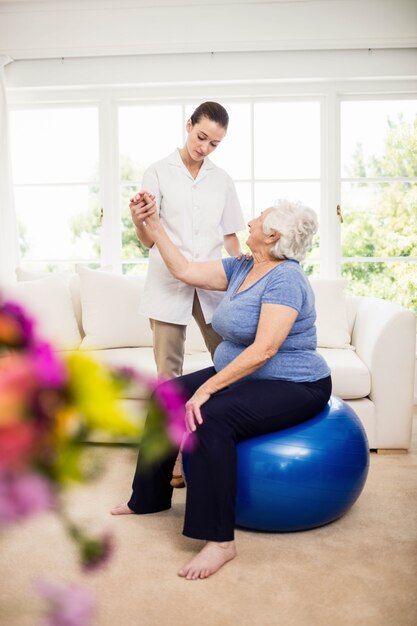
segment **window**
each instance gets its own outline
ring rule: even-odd
[[[305,86],[263,86],[255,93],[239,97],[223,96],[221,86],[210,96],[224,104],[231,116],[227,136],[210,158],[233,177],[246,221],[281,197],[298,200],[314,209],[319,216],[321,228],[304,266],[309,275],[338,275],[339,264],[352,292],[383,297],[417,310],[415,279],[417,267],[417,97],[395,95],[395,83],[389,96],[369,95],[369,86],[356,86],[357,95],[344,94],[340,85]],[[50,100],[58,104],[42,103],[42,93],[31,103],[31,91],[17,102],[11,116],[14,180],[23,265],[35,269],[67,269],[78,263],[107,266],[129,273],[145,271],[148,251],[138,243],[130,218],[129,199],[142,183],[143,172],[148,165],[183,145],[185,138],[185,122],[198,103],[207,98],[195,95],[190,86],[186,97],[158,91],[154,99],[133,90],[86,93],[82,96],[90,104],[80,104],[80,90],[72,94],[56,91]],[[344,221],[341,226],[334,215],[337,202],[341,205]],[[247,234],[242,232],[241,241],[244,246]],[[103,225],[100,219],[101,206],[104,210]]]
[[[286,198],[292,201],[299,201],[315,210],[320,216],[320,157],[321,153],[320,136],[320,103],[308,101],[256,102],[254,108],[254,157],[255,179],[255,207],[268,207],[276,198]],[[313,244],[313,250],[304,266],[308,274],[319,273],[319,263],[311,265],[308,261],[312,259],[319,260],[319,240],[318,235]]]
[[[241,102],[222,100],[230,119],[227,137],[209,157],[219,166],[224,168],[234,180],[244,215],[247,221],[269,206],[279,197],[299,200],[320,212],[320,104],[316,102],[293,101]],[[183,145],[185,138],[185,123],[198,105],[197,101],[182,104],[141,104],[121,105],[118,109],[119,143],[119,171],[123,250],[123,266],[125,272],[142,271],[137,266],[140,260],[148,256],[148,251],[137,241],[128,208],[129,199],[141,186],[143,174],[147,166],[169,154],[175,148]],[[307,268],[310,273],[320,271],[317,263]],[[241,243],[245,247],[247,233],[240,233]],[[314,257],[318,262],[318,237],[315,244]]]
[[[99,144],[98,137],[98,110],[94,107],[47,107],[12,111],[11,117],[12,160],[21,255],[23,265],[39,269],[66,269],[78,261],[100,262]]]
[[[122,254],[124,270],[128,272],[135,271],[138,258],[144,258],[148,257],[148,251],[137,239],[131,220],[129,205],[129,200],[142,186],[142,180],[144,172],[148,166],[166,156],[183,143],[183,132],[184,118],[183,107],[177,104],[173,105],[168,104],[154,105],[140,105],[120,106],[118,110],[119,142],[119,182],[122,228]]]
[[[417,100],[388,100],[375,100],[343,101],[341,107],[341,203],[344,220],[342,227],[342,273],[349,279],[349,287],[352,292],[361,295],[370,294],[393,300],[417,311],[416,275],[417,271],[417,156],[416,148],[417,134]]]

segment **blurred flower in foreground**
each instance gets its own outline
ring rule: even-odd
[[[145,386],[150,396],[147,409],[154,427],[150,437],[141,440],[141,453],[150,461],[165,453],[174,444],[180,441],[184,432],[184,402],[178,390],[169,382],[160,385],[154,380],[131,369],[111,369],[82,352],[58,353],[47,343],[36,336],[36,324],[18,304],[2,301],[0,297],[0,525],[19,521],[39,511],[54,507],[69,535],[77,543],[83,568],[90,571],[106,561],[111,551],[112,542],[110,537],[92,538],[71,521],[63,507],[61,493],[71,483],[85,481],[93,475],[84,460],[85,443],[92,432],[99,433],[105,437],[121,436],[137,443],[141,431],[137,416],[129,414],[120,401],[124,390],[134,382]]]
[[[140,452],[145,463],[151,463],[170,452],[173,446],[190,449],[194,443],[194,438],[186,432],[184,419],[185,411],[184,406],[186,401],[183,392],[175,380],[163,379],[155,380],[130,368],[120,368],[118,372],[122,380],[133,381],[148,388],[151,392],[147,407],[147,428],[141,440]]]
[[[74,586],[67,587],[46,581],[40,581],[37,585],[37,589],[39,593],[48,603],[47,617],[41,624],[41,626],[89,626],[92,622],[94,616],[95,604],[94,600],[89,592],[83,588]]]
[[[105,533],[101,538],[91,538],[63,514],[61,518],[70,536],[75,540],[79,547],[82,567],[84,571],[89,572],[99,569],[107,563],[113,551],[113,536],[109,533]]]
[[[19,305],[11,302],[7,302],[2,305],[2,314],[0,317],[0,347],[18,348],[23,348],[31,343],[33,339],[33,329],[34,325],[32,320],[27,316]]]
[[[43,477],[36,474],[0,472],[0,520],[4,523],[10,523],[18,521],[36,512],[44,510],[52,506],[53,498],[49,482]]]

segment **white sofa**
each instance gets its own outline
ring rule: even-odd
[[[407,450],[410,444],[413,408],[416,325],[415,314],[393,303],[370,297],[344,297],[344,280],[311,280],[316,295],[318,348],[332,369],[333,393],[345,400],[354,409],[364,425],[371,449],[384,450]],[[61,350],[87,350],[100,360],[112,364],[135,367],[142,372],[156,375],[152,346],[152,337],[148,320],[140,316],[137,311],[144,280],[141,276],[123,276],[80,267],[77,274],[42,275],[17,269],[18,282],[5,288],[6,294],[25,305],[39,322],[39,330]],[[187,330],[184,374],[212,364],[194,321]],[[130,389],[125,400],[131,404],[137,403],[136,411],[144,398],[144,389],[136,385]]]

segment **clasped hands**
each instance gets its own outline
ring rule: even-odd
[[[142,225],[149,226],[155,225],[160,221],[156,209],[155,196],[146,191],[140,191],[131,198],[129,204],[133,223],[138,227]],[[210,398],[212,394],[201,386],[185,404],[185,424],[187,432],[191,433],[196,431],[197,427],[203,423],[203,419],[201,413],[201,406]]]
[[[156,207],[155,196],[146,191],[140,191],[131,198],[129,204],[133,223],[137,227],[144,225],[146,226],[157,223],[159,218],[158,217]]]

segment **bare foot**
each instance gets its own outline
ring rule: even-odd
[[[134,511],[133,511],[129,508],[127,504],[119,504],[109,512],[113,515],[121,515],[134,514]]]
[[[189,580],[201,579],[206,578],[218,571],[224,564],[237,556],[237,553],[234,541],[226,542],[215,542],[209,541],[196,556],[179,571],[178,575]]]

